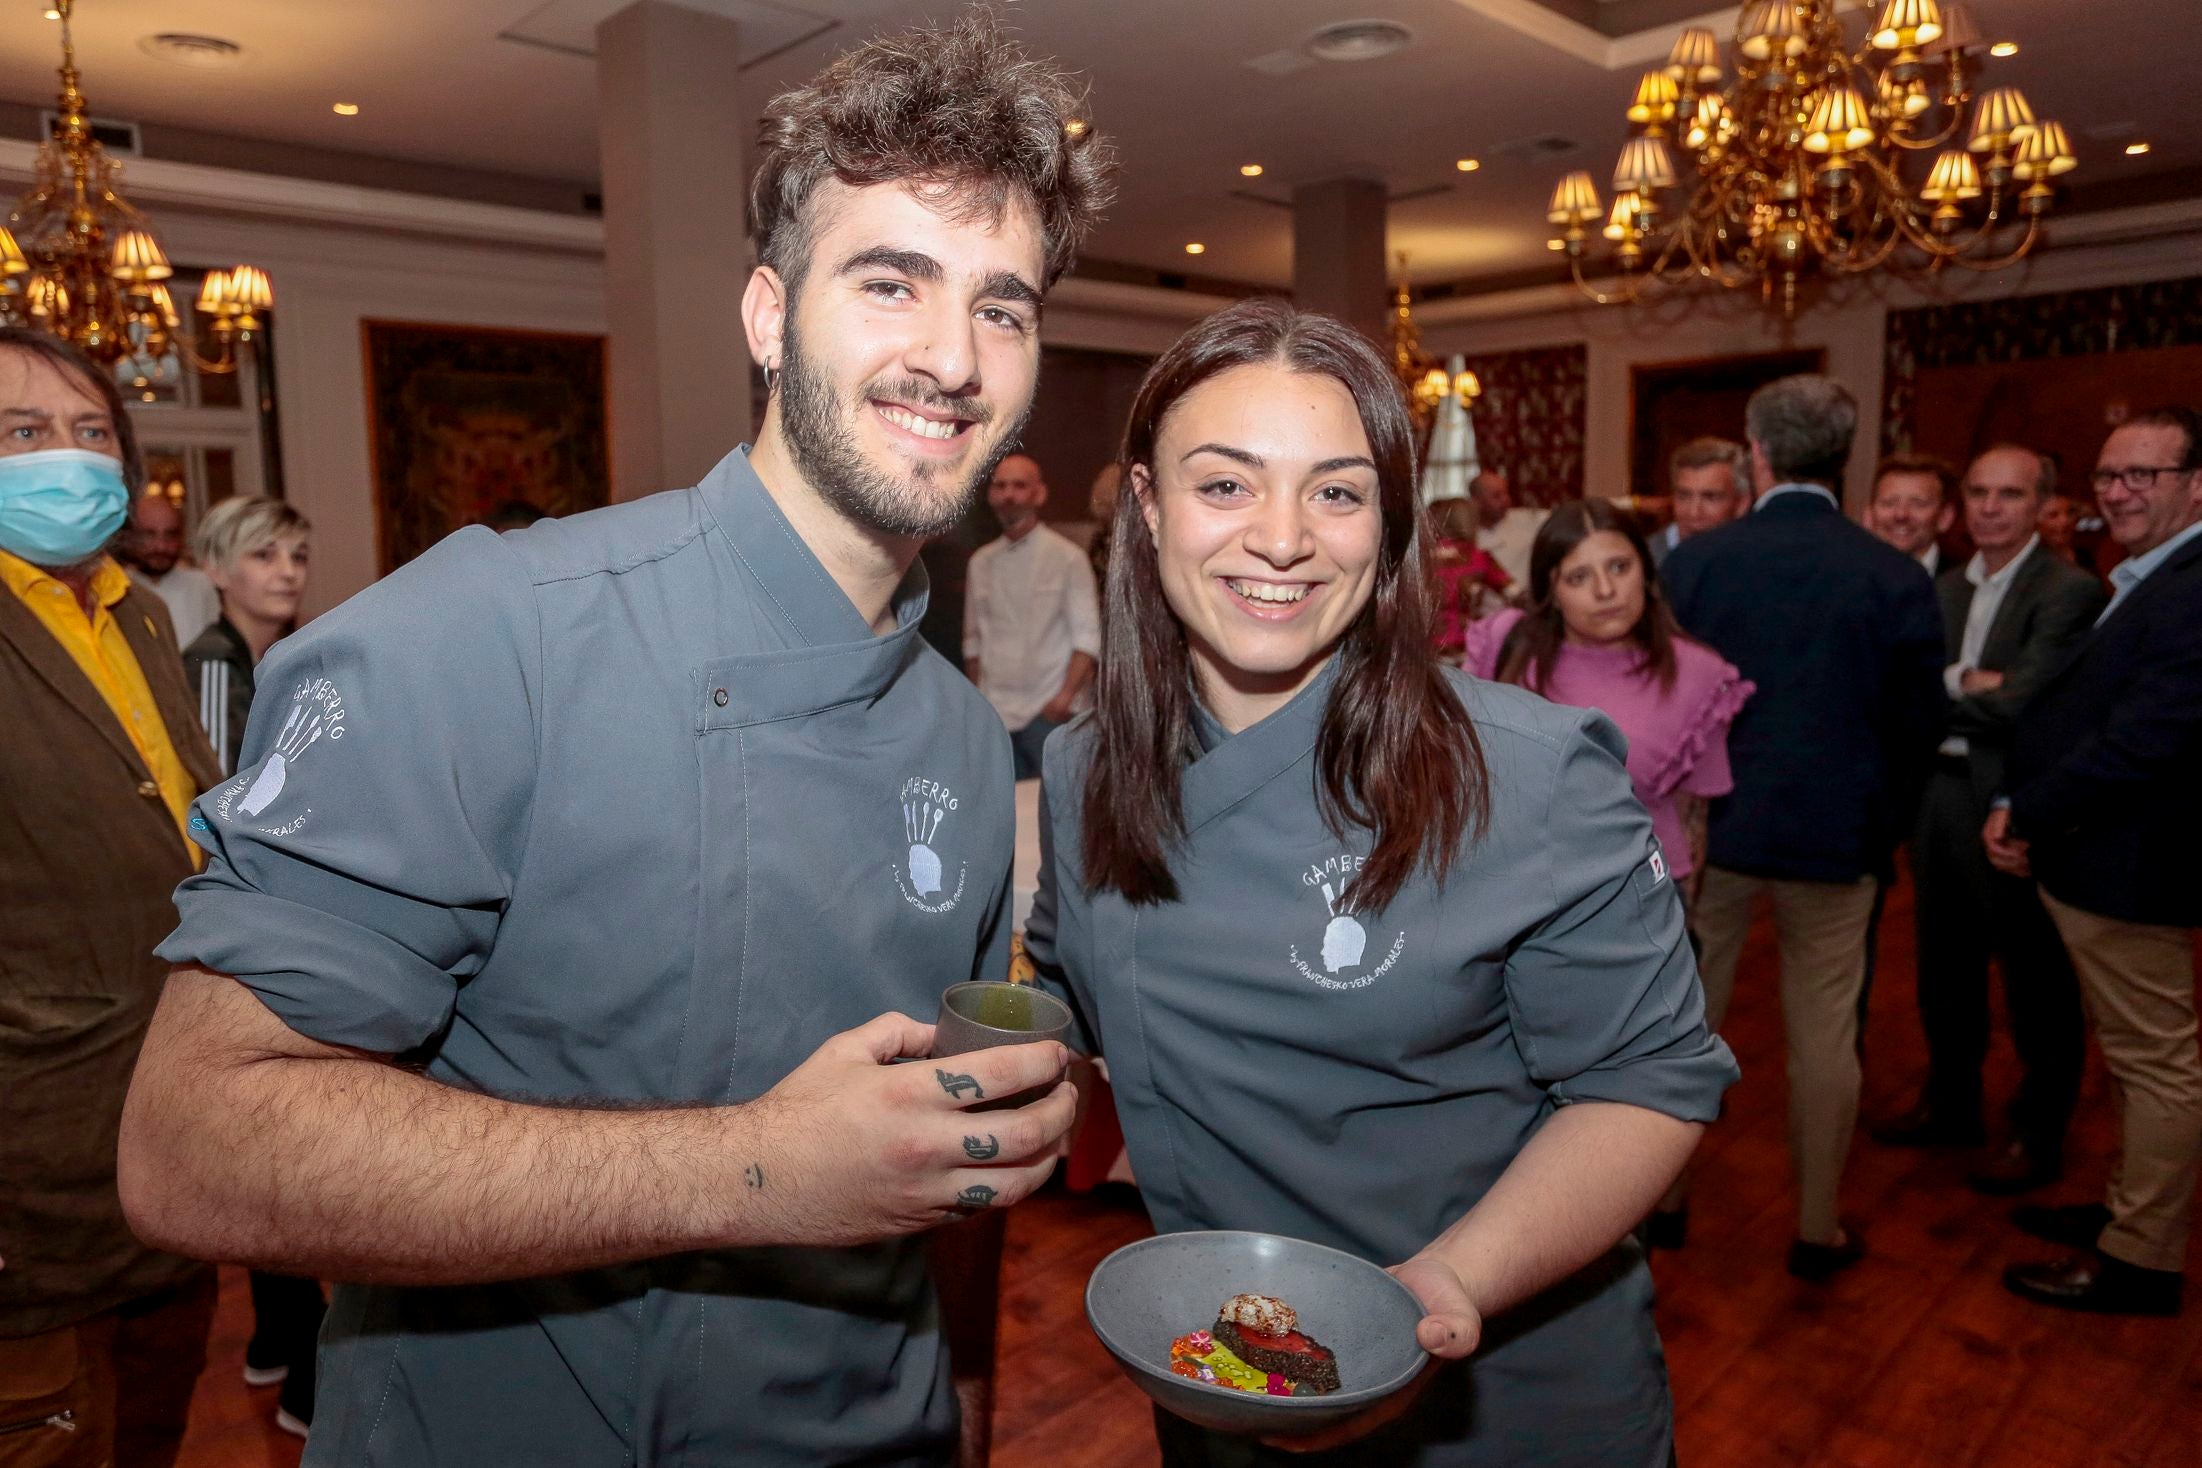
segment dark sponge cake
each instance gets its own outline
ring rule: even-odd
[[[1212,1328],[1213,1338],[1250,1367],[1284,1377],[1314,1393],[1325,1393],[1338,1390],[1341,1384],[1333,1352],[1296,1330],[1279,1336],[1264,1335],[1238,1325],[1227,1319],[1219,1319]]]

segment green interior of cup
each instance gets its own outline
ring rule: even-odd
[[[992,1028],[1021,1032],[1047,1028],[1054,1017],[1052,1012],[1044,1019],[1036,1017],[1035,991],[1024,985],[993,984],[980,988],[967,989],[950,996],[950,1004],[966,1019]]]

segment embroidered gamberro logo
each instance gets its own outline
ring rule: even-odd
[[[1369,945],[1369,933],[1360,913],[1340,909],[1340,893],[1365,859],[1349,852],[1313,864],[1299,877],[1304,887],[1321,893],[1328,919],[1322,931],[1319,950],[1320,972],[1303,957],[1297,944],[1288,949],[1289,962],[1299,975],[1328,990],[1357,990],[1371,985],[1394,967],[1404,948],[1405,932],[1396,933],[1380,961],[1362,972]]]
[[[912,777],[904,781],[900,793],[906,853],[894,869],[895,881],[904,899],[921,912],[936,914],[951,911],[961,902],[969,864],[959,862],[952,890],[947,890],[944,861],[938,848],[949,843],[944,837],[961,802],[949,787],[924,777]]]

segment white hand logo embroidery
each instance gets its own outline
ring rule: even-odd
[[[920,896],[929,896],[942,890],[942,865],[940,857],[928,844],[945,815],[945,809],[927,798],[904,803],[906,836],[910,843],[907,862],[907,870],[912,886]]]
[[[296,704],[277,739],[275,749],[239,805],[245,816],[256,817],[282,793],[286,782],[288,767],[326,732],[323,711],[317,706],[302,701]]]
[[[1358,966],[1362,960],[1366,945],[1367,935],[1361,923],[1350,915],[1337,913],[1335,892],[1330,883],[1326,882],[1321,885],[1327,906],[1333,915],[1325,931],[1322,950],[1322,960],[1328,973],[1337,973],[1343,968]]]

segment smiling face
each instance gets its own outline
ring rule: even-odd
[[[274,536],[249,550],[239,553],[229,565],[208,567],[208,573],[220,593],[224,614],[238,623],[240,611],[246,617],[277,626],[295,621],[306,585],[309,560],[309,543],[305,536],[293,533]]]
[[[1013,199],[996,221],[960,217],[963,198],[924,198],[899,183],[854,188],[829,179],[808,206],[815,226],[806,270],[793,289],[767,268],[753,275],[745,308],[754,354],[777,370],[781,382],[770,409],[798,471],[840,514],[870,530],[916,539],[943,533],[961,520],[1029,413],[1039,362],[1040,283],[1045,263],[1040,225],[1028,203]]]
[[[1672,477],[1671,493],[1673,518],[1680,540],[1714,529],[1738,517],[1743,507],[1743,492],[1730,465],[1715,463],[1676,469]]]
[[[2097,489],[2097,498],[2110,535],[2132,556],[2144,555],[2202,517],[2202,470],[2184,471],[2180,468],[2192,446],[2181,428],[2165,425],[2141,423],[2123,425],[2111,432],[2098,457],[2097,472],[2136,470],[2155,471],[2150,486],[2138,490],[2121,479]]]
[[[1586,537],[1565,557],[1553,575],[1550,595],[1561,615],[1567,641],[1580,645],[1601,646],[1627,640],[1642,619],[1646,603],[1645,572],[1637,553],[1625,536],[1607,529]]]
[[[1867,518],[1867,528],[1890,545],[1917,559],[1954,521],[1955,509],[1943,502],[1939,481],[1933,473],[1905,471],[1886,473],[1874,485]]]
[[[2007,446],[1992,449],[1976,458],[1966,473],[1962,491],[1967,533],[1980,551],[1993,558],[2018,550],[2034,535],[2042,504],[2042,477],[2040,457],[2025,449]]]
[[[1229,368],[1184,393],[1160,421],[1152,465],[1136,465],[1132,480],[1156,549],[1165,598],[1184,629],[1204,698],[1227,725],[1239,728],[1286,701],[1310,680],[1369,601],[1377,577],[1383,530],[1371,443],[1352,396],[1338,380],[1266,362]]]

